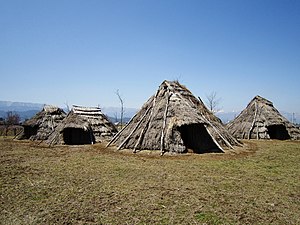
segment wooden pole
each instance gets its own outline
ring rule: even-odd
[[[249,131],[248,135],[248,139],[250,139],[252,130],[254,127],[255,121],[256,123],[256,118],[258,109],[257,102],[255,102],[255,113],[252,124]]]
[[[136,150],[142,139],[142,137],[143,137],[147,127],[150,127],[151,122],[153,113],[156,103],[157,96],[159,91],[157,91],[154,98],[150,114],[148,122],[146,123],[144,128],[142,130],[140,134],[139,138],[134,147],[133,152],[134,153],[136,153]]]
[[[110,144],[114,142],[115,140],[123,131],[133,120],[136,116],[137,118],[138,113],[136,113],[124,127],[118,132],[106,146],[106,148],[110,146]]]
[[[167,115],[169,103],[170,94],[168,89],[167,96],[167,100],[164,114],[163,123],[162,129],[161,140],[161,156],[164,152],[164,131],[166,124]]]
[[[203,118],[206,120],[206,121],[215,131],[227,145],[228,146],[232,149],[234,149],[234,147],[223,137],[217,129],[218,128],[215,128],[211,122],[207,119],[206,118],[202,113]],[[210,135],[213,139],[214,139],[212,135]],[[206,129],[207,131],[209,130],[207,129]],[[221,150],[223,150],[222,147]]]
[[[141,119],[140,120],[135,127],[131,132],[120,145],[118,148],[119,151],[126,142],[127,142],[130,137],[136,130],[142,122],[143,120],[144,119],[151,108],[152,107],[148,107],[148,108]]]
[[[206,125],[203,126],[206,128],[206,129],[208,133],[211,137],[215,144],[224,152],[223,148],[218,144],[220,143],[218,143],[210,132]]]

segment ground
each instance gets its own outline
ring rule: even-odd
[[[237,153],[228,150],[225,154],[207,154],[161,155],[147,151],[134,154],[128,151],[118,151],[114,148],[106,148],[102,144],[78,146],[62,146],[50,148],[38,142],[16,141],[11,138],[0,137],[0,195],[1,203],[0,224],[300,224],[300,169],[299,165],[300,157],[300,142],[284,141],[246,141],[243,148],[238,149]]]

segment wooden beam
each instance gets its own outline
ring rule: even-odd
[[[135,127],[131,132],[119,146],[118,149],[119,151],[122,147],[128,140],[131,136],[136,130],[142,122],[143,120],[144,119],[151,108],[152,107],[148,107],[148,108],[141,119],[140,120]]]
[[[170,94],[168,89],[167,96],[167,100],[164,114],[163,123],[162,129],[160,149],[161,151],[161,156],[164,152],[164,130],[166,125],[167,115],[169,103]]]
[[[146,123],[140,134],[139,138],[134,147],[133,152],[134,153],[136,153],[136,150],[142,139],[142,137],[143,137],[147,127],[150,127],[153,114],[154,109],[156,104],[156,101],[159,90],[157,90],[157,91],[154,98],[150,114],[148,122]]]
[[[256,123],[256,119],[258,108],[256,100],[254,104],[255,104],[255,113],[252,124],[249,131],[248,135],[248,139],[250,139],[252,130],[254,127],[255,121]]]

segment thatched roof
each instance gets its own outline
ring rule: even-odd
[[[205,107],[202,101],[197,99],[187,88],[178,82],[164,81],[159,87],[156,93],[144,104],[140,110],[131,120],[112,140],[109,144],[113,144],[117,145],[119,149],[124,148],[134,149],[133,151],[146,149],[151,150],[160,150],[162,153],[167,151],[180,153],[185,152],[189,149],[198,152],[223,151],[224,146],[232,148],[233,145],[237,145],[238,141],[233,138],[226,130],[219,120]]]
[[[55,132],[51,135],[47,141],[47,143],[52,144],[68,144],[66,139],[73,139],[72,143],[73,142],[77,143],[84,143],[89,142],[87,143],[101,142],[104,140],[109,140],[113,135],[117,133],[117,129],[115,127],[101,111],[101,109],[97,107],[89,107],[75,106],[74,104],[72,109],[68,115],[57,128]],[[82,140],[82,142],[74,139],[80,139],[85,132],[90,136],[89,140]],[[82,134],[78,134],[76,130],[82,130]]]
[[[24,128],[23,133],[19,135],[19,139],[41,140],[44,140],[48,138],[50,134],[54,131],[57,126],[66,116],[66,114],[62,109],[55,106],[47,105],[45,105],[42,110],[30,119],[22,123],[22,125]]]
[[[116,127],[112,124],[106,116],[106,115],[102,113],[100,108],[98,107],[87,107],[75,106],[74,104],[73,109],[73,113],[81,117],[90,124],[91,128],[96,139],[96,142],[100,142],[104,139],[111,138],[117,131]]]
[[[83,129],[88,130],[86,129],[91,129],[91,123],[84,117],[83,117],[76,113],[72,110],[71,110],[67,117],[63,121],[62,125],[63,129],[66,128],[74,128]]]
[[[234,120],[230,122],[226,125],[230,133],[237,138],[242,139],[300,139],[300,130],[279,113],[279,111],[274,107],[272,102],[260,96],[255,96],[248,105]]]

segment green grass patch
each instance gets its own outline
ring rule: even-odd
[[[224,154],[205,154],[201,155],[189,154],[176,156],[153,154],[142,152],[135,154],[110,148],[106,149],[100,144],[88,146],[64,146],[49,148],[34,142],[18,141],[7,138],[0,138],[0,196],[1,204],[0,223],[5,224],[300,224],[299,214],[300,210],[300,143],[289,141],[247,141],[244,147],[235,154],[229,152]]]
[[[202,213],[197,213],[195,216],[197,220],[198,221],[204,224],[210,224],[215,225],[224,224],[221,219],[214,214],[210,212],[200,212]]]

